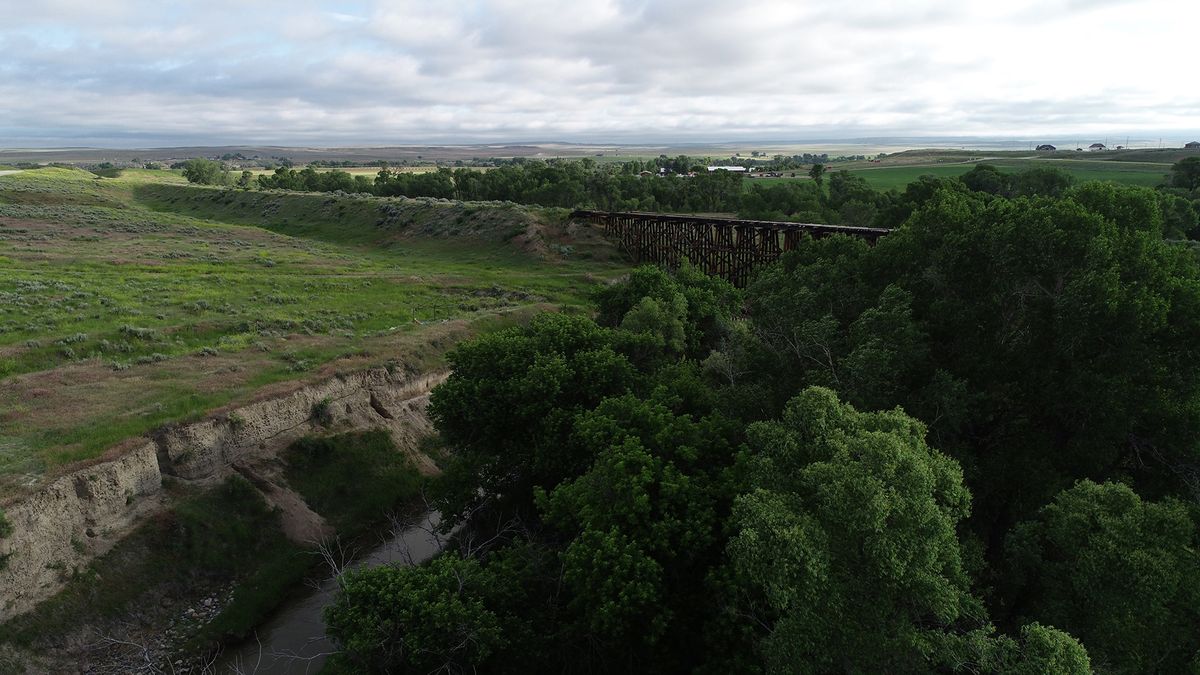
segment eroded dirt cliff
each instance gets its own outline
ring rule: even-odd
[[[417,451],[419,440],[433,431],[425,411],[431,389],[447,377],[445,372],[415,375],[374,368],[332,378],[213,415],[194,423],[167,427],[110,458],[63,475],[40,490],[3,507],[12,532],[0,540],[0,622],[27,611],[54,594],[71,574],[108,550],[146,518],[168,507],[162,486],[164,478],[201,483],[215,482],[235,471],[245,474],[282,513],[284,528],[290,537],[302,542],[316,540],[325,532],[323,522],[281,481],[275,456],[297,438],[315,431],[385,428],[424,474],[437,471],[431,460]]]

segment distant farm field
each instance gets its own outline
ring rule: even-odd
[[[1005,171],[1014,172],[1036,167],[1053,167],[1067,172],[1078,181],[1110,181],[1122,184],[1152,187],[1162,184],[1164,178],[1170,171],[1170,164],[1131,162],[1042,159],[1024,159],[1003,157],[979,162],[871,166],[863,167],[860,162],[846,168],[849,172],[862,177],[873,187],[879,190],[903,190],[906,185],[925,175],[946,178],[960,176],[970,170],[978,163],[992,164]],[[750,179],[747,184],[810,180],[804,172],[798,171],[796,177]],[[841,170],[838,164],[831,164],[829,171]]]
[[[603,250],[555,243],[555,214],[521,207],[325,195],[246,192],[189,186],[173,172],[132,170],[110,179],[79,170],[47,168],[0,176],[0,496],[15,486],[33,487],[58,466],[95,457],[123,439],[243,398],[271,382],[321,377],[338,370],[395,361],[421,367],[462,336],[544,307],[581,304],[596,280],[620,272],[622,265],[601,259]]]

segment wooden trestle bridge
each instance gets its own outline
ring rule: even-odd
[[[771,221],[751,220],[639,212],[613,212],[576,210],[571,217],[600,225],[636,263],[656,263],[675,268],[685,258],[708,274],[724,278],[736,286],[743,287],[749,282],[753,271],[779,258],[783,252],[796,248],[805,233],[815,239],[837,233],[862,238],[872,245],[881,237],[889,233],[890,229]]]

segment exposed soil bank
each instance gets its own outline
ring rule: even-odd
[[[248,477],[283,514],[284,529],[295,541],[314,542],[323,532],[324,524],[284,484],[259,467],[300,436],[325,428],[350,429],[385,428],[422,471],[434,472],[434,464],[415,449],[418,441],[432,430],[424,412],[430,390],[445,378],[445,373],[410,375],[374,368],[304,386],[284,395],[239,407],[194,423],[165,428],[150,438],[134,443],[122,454],[61,476],[42,489],[3,507],[13,531],[0,540],[0,623],[29,610],[58,591],[72,574],[112,547],[148,516],[165,511],[168,505],[162,486],[164,477],[203,484],[214,483],[237,471]]]

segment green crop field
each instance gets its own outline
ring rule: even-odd
[[[1153,187],[1162,184],[1172,165],[1155,162],[1125,162],[1127,161],[1036,158],[1003,156],[976,161],[961,161],[931,163],[925,162],[913,164],[885,164],[878,166],[864,166],[860,161],[843,167],[837,164],[829,165],[829,171],[835,171],[844,168],[853,174],[861,176],[873,187],[879,190],[901,189],[924,174],[942,178],[960,176],[978,163],[988,163],[1010,172],[1049,166],[1066,171],[1078,181],[1110,181],[1123,184]],[[747,184],[810,180],[804,172],[797,171],[797,177],[750,179]]]
[[[577,305],[598,280],[623,270],[602,241],[561,237],[562,213],[514,206],[348,196],[247,192],[190,186],[172,172],[128,170],[111,179],[80,170],[46,168],[0,176],[0,494],[37,485],[57,467],[98,456],[120,440],[240,399],[275,381],[324,377],[336,370],[394,361],[422,365],[456,338],[550,305]]]
[[[954,165],[950,166],[908,166],[852,169],[851,173],[861,176],[873,187],[879,190],[886,190],[893,189],[900,190],[923,175],[930,175],[941,178],[960,176],[972,167],[968,165]]]

